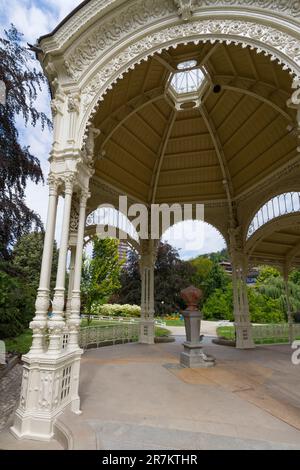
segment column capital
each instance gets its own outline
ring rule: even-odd
[[[50,174],[47,180],[47,183],[49,187],[49,191],[51,195],[53,195],[57,196],[58,194],[59,186],[61,185],[61,181],[59,177],[58,176],[54,174]]]
[[[84,189],[82,189],[80,195],[80,207],[82,207],[86,208],[87,202],[90,197],[91,197],[91,193],[88,190]]]
[[[140,249],[140,265],[141,269],[146,268],[150,268],[154,267],[156,261],[158,244],[157,240],[141,240]]]
[[[74,173],[68,173],[70,174],[65,174],[63,177],[63,179],[65,187],[65,194],[72,195],[76,178],[76,174]]]

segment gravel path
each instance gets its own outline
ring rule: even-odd
[[[4,428],[8,421],[11,415],[15,410],[18,405],[18,400],[19,400],[21,384],[22,376],[22,364],[18,364],[10,370],[4,378],[0,379],[0,431]]]
[[[201,334],[203,334],[207,336],[217,336],[216,330],[220,325],[220,323],[218,322],[206,321],[202,321],[201,324]],[[171,331],[173,336],[185,336],[185,328],[183,327],[173,327],[167,326],[167,329]]]

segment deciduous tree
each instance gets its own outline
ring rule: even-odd
[[[0,104],[0,259],[9,259],[13,245],[24,233],[28,233],[33,227],[42,228],[42,223],[39,216],[26,206],[25,191],[28,180],[38,183],[43,180],[42,172],[39,161],[31,152],[30,148],[22,145],[16,123],[16,117],[20,116],[26,125],[30,124],[34,127],[39,121],[43,129],[47,124],[50,128],[51,123],[45,114],[36,109],[35,104],[38,94],[45,79],[43,74],[35,69],[32,65],[32,55],[22,43],[22,36],[13,25],[9,30],[4,32],[4,37],[0,37],[0,80],[5,83],[6,93],[6,104]]]

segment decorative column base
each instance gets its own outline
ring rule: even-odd
[[[255,345],[252,336],[252,325],[248,323],[235,323],[236,339],[236,348],[239,349],[255,349]]]
[[[11,431],[14,436],[19,439],[27,439],[47,441],[51,440],[54,435],[54,428],[56,419],[66,408],[70,408],[75,414],[80,414],[80,401],[78,393],[79,379],[80,361],[83,351],[79,349],[76,351],[62,353],[59,358],[50,357],[46,354],[42,354],[34,357],[30,356],[23,356],[24,366],[20,402],[19,406],[15,414],[15,419]]]
[[[140,323],[139,338],[139,343],[142,344],[146,344],[150,345],[155,343],[154,339],[155,337],[155,321],[153,320],[147,320],[141,319]]]
[[[215,367],[216,363],[215,359],[211,356],[205,354],[201,346],[197,345],[194,346],[188,343],[184,343],[184,352],[181,353],[180,358],[180,362],[181,366],[188,368],[202,368]]]

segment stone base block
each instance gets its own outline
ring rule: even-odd
[[[24,413],[17,409],[14,420],[14,425],[10,428],[10,432],[19,440],[24,439],[28,439],[42,441],[50,441],[54,436],[54,423],[57,415],[51,416],[43,416],[42,414],[38,415],[34,413]]]
[[[54,435],[54,427],[56,419],[64,410],[68,408],[76,414],[80,414],[80,399],[78,393],[80,366],[80,361],[82,353],[81,348],[73,351],[65,351],[56,356],[45,353],[38,355],[29,354],[23,357],[23,376],[19,406],[15,414],[13,427],[11,429],[11,433],[19,439],[28,439],[50,441]]]
[[[211,356],[205,354],[202,348],[189,348],[185,346],[185,350],[181,354],[180,358],[180,362],[181,366],[188,368],[202,368],[215,367],[216,363],[215,359]]]
[[[144,344],[153,345],[155,341],[154,342],[155,334],[155,325],[153,320],[141,320],[140,325],[139,338],[139,342],[140,344]]]

